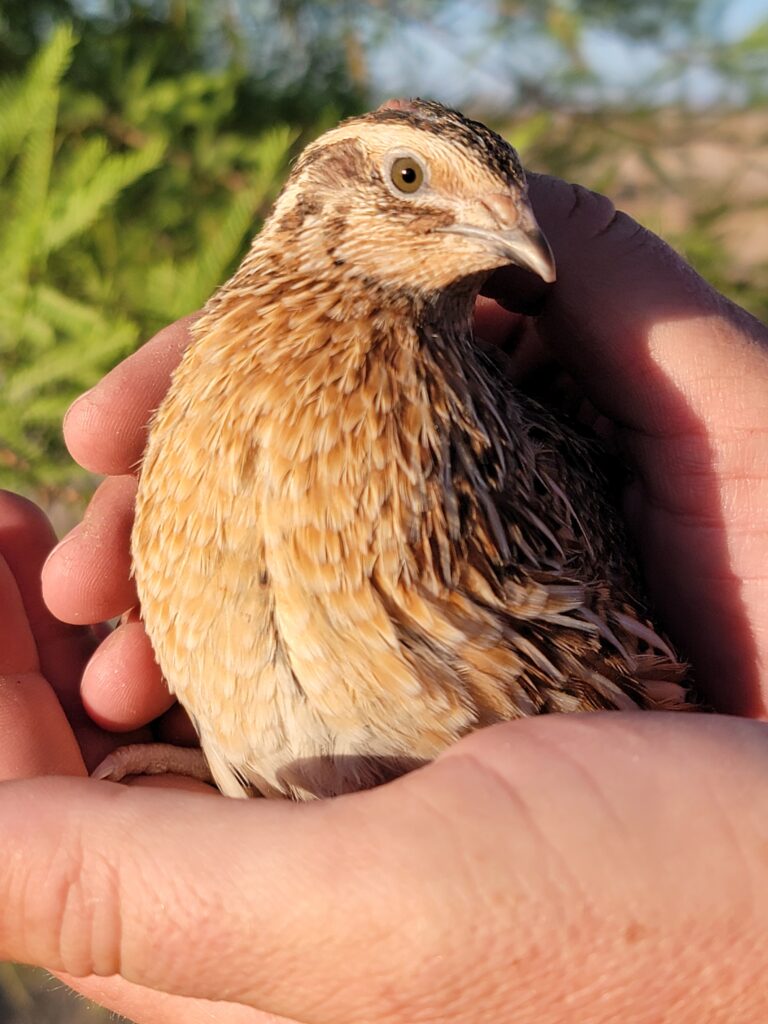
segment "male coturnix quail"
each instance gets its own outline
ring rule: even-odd
[[[132,545],[143,618],[164,676],[195,724],[213,777],[224,794],[311,798],[368,787],[430,760],[464,734],[490,724],[538,713],[610,709],[687,707],[683,667],[649,621],[626,544],[591,447],[576,431],[507,384],[472,342],[473,302],[492,270],[513,263],[553,281],[553,258],[528,204],[525,177],[514,149],[490,129],[434,102],[413,101],[346,121],[310,145],[300,157],[260,234],[234,276],[209,300],[152,426],[141,472]]]

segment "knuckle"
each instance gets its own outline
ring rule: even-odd
[[[11,954],[19,951],[33,962],[80,977],[90,974],[111,975],[120,971],[121,927],[120,894],[117,882],[117,868],[91,844],[86,842],[83,822],[74,821],[52,830],[42,820],[18,827],[15,846],[18,855],[4,865],[0,878],[0,886],[7,895],[6,911],[0,924],[0,948],[7,943]],[[41,833],[47,836],[41,851],[39,839]],[[36,849],[34,856],[28,856],[25,851]]]

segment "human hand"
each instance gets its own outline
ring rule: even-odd
[[[503,1020],[506,1012],[520,1021],[646,1019],[755,1021],[765,1014],[758,935],[766,933],[759,852],[764,841],[763,726],[730,720],[609,715],[518,722],[468,738],[433,766],[372,793],[307,808],[214,800],[198,813],[199,795],[86,788],[45,814],[50,843],[61,836],[60,806],[66,806],[83,850],[109,850],[131,906],[121,941],[126,976],[166,991],[233,997],[305,1020]],[[537,326],[603,411],[613,415],[638,470],[634,503],[647,573],[662,572],[657,600],[668,592],[691,597],[682,632],[700,677],[719,706],[759,710],[764,690],[764,592],[743,565],[765,565],[762,481],[750,478],[766,443],[765,356],[757,346],[758,328],[621,219],[613,223],[600,202],[584,194],[569,215],[573,193],[545,182],[536,184],[537,212],[558,256],[560,279]],[[96,468],[126,473],[142,451],[145,414],[163,393],[162,378],[185,342],[181,332],[170,330],[117,371],[71,413],[68,423],[69,444]],[[94,504],[88,546],[76,537],[49,564],[45,580],[52,603],[80,621],[117,611],[133,598],[119,577],[86,583],[97,567],[88,550],[96,535],[103,550],[125,550],[131,482],[111,480]],[[122,663],[144,642],[137,628],[102,646],[85,679],[88,703],[103,720],[127,727],[163,695],[158,679],[136,679],[131,721],[117,697]],[[156,927],[142,894],[148,876],[170,912],[162,964],[157,958]],[[232,954],[201,965],[189,944],[190,924]],[[76,873],[89,895],[114,908],[96,870]],[[129,844],[109,832],[124,817],[105,802],[118,799],[140,841]],[[723,587],[723,550],[740,587]],[[663,521],[675,530],[675,559],[665,549]],[[728,965],[727,975],[701,972],[703,961]],[[740,887],[749,876],[758,896],[749,906]],[[411,908],[418,925],[403,932],[402,906]],[[741,421],[751,425],[736,447],[728,444]],[[514,323],[495,309],[491,318],[500,330]],[[708,624],[720,613],[726,626],[713,633]],[[686,586],[685,569],[696,570],[697,587]],[[74,936],[83,934],[76,913],[68,926]],[[728,391],[717,399],[725,366]],[[561,337],[579,340],[564,354]]]
[[[768,921],[765,851],[768,846],[768,747],[763,724],[725,717],[612,713],[541,717],[502,725],[468,737],[432,765],[376,790],[312,804],[225,798],[164,788],[116,786],[83,779],[44,778],[0,784],[0,957],[44,965],[86,994],[144,1024],[290,1024],[510,1023],[521,1024],[611,1024],[615,1021],[744,1024],[766,1019],[765,955]],[[0,721],[13,714],[20,755],[10,761],[0,747],[2,777],[67,769],[60,763],[47,764],[31,715],[15,721],[19,695],[0,686]],[[4,666],[14,682],[30,663],[25,609],[4,569],[0,574],[3,606],[27,642],[8,648]],[[45,736],[50,749],[73,748],[66,718],[55,710]],[[23,691],[40,717],[46,701],[33,686]]]
[[[374,791],[306,805],[259,800],[245,802],[160,787],[156,779],[131,788],[80,779],[42,778],[0,784],[0,957],[44,964],[79,990],[143,1024],[290,1024],[419,1024],[477,1024],[490,1020],[520,1024],[606,1024],[618,1020],[754,1024],[768,1013],[764,955],[768,930],[765,851],[768,846],[768,749],[764,725],[731,717],[634,714],[549,716],[512,723],[469,736],[431,766]],[[0,778],[83,771],[73,734],[38,669],[37,654],[58,634],[60,653],[78,662],[81,636],[37,615],[35,574],[27,571],[51,541],[40,513],[14,498],[0,499],[0,589],[5,625],[0,721],[12,721],[12,747],[0,745]],[[21,548],[28,553],[13,576],[7,564]]]
[[[43,603],[39,578],[43,563],[55,542],[55,534],[41,510],[20,496],[0,490],[0,724],[0,781],[38,778],[28,790],[29,800],[9,798],[15,820],[26,818],[35,799],[49,799],[57,784],[50,776],[86,776],[86,763],[93,766],[118,745],[117,737],[98,728],[84,711],[78,691],[83,670],[97,642],[90,628],[69,626],[54,618]],[[147,999],[143,990],[120,979],[72,978],[59,971],[61,977],[83,993],[127,1014],[137,1010],[137,1018],[151,1023],[185,1019],[192,1024],[210,1020],[209,1006],[154,993]],[[15,830],[11,827],[2,831],[0,860],[4,863],[3,885],[15,886],[19,864],[29,852],[15,843]],[[25,929],[29,921],[27,917],[13,919],[5,901],[0,912],[0,935],[5,935],[7,926]],[[230,1019],[233,1024],[272,1019],[236,1013]],[[130,739],[135,742],[149,738],[149,733],[135,732]],[[173,785],[196,788],[189,780],[173,780]],[[18,959],[24,956],[16,946],[6,955]],[[10,796],[7,786],[0,786],[0,799]],[[141,784],[152,785],[154,780],[140,780]]]
[[[97,645],[97,637],[90,628],[68,625],[55,618],[43,603],[40,580],[43,563],[55,542],[54,531],[41,510],[19,495],[0,490],[0,683],[0,725],[3,766],[0,778],[19,778],[47,774],[86,775],[86,766],[96,764],[118,745],[115,736],[97,727],[84,710],[80,696],[80,683],[84,667]],[[149,738],[147,732],[135,732],[131,738],[135,741]]]
[[[0,490],[0,686],[0,720],[2,771],[0,778],[21,778],[46,774],[85,775],[86,771],[80,748],[94,747],[94,726],[84,720],[78,694],[80,677],[93,645],[87,631],[58,622],[45,607],[40,590],[40,569],[55,539],[52,528],[40,510],[22,497]],[[80,744],[67,716],[74,722],[80,733]]]

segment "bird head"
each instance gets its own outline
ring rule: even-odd
[[[427,295],[444,292],[463,281],[477,287],[493,269],[514,263],[550,282],[555,279],[554,258],[529,204],[525,176],[515,149],[489,128],[435,102],[418,100],[388,104],[371,113],[348,120],[311,143],[300,156],[264,230],[283,234],[282,246],[301,250],[308,274],[321,274],[328,265],[348,280],[360,280],[368,287]]]

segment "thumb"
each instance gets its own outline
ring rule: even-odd
[[[753,426],[756,407],[768,418],[768,333],[763,325],[710,286],[665,242],[620,211],[606,198],[579,186],[541,175],[533,175],[530,190],[536,213],[557,256],[558,277],[537,323],[538,332],[551,344],[560,360],[580,380],[596,405],[615,421],[642,434],[675,436],[681,432],[695,433],[698,425],[720,411],[731,429]],[[719,406],[712,397],[724,387],[730,394],[729,401]]]
[[[765,727],[758,723],[706,716],[645,715],[554,716],[513,723],[473,735],[432,766],[378,790],[311,805],[231,801],[196,793],[120,787],[85,780],[51,779],[8,783],[0,787],[0,955],[77,975],[114,975],[165,992],[242,1004],[311,1024],[464,1024],[513,1019],[519,1024],[612,1020],[745,1021],[765,1019],[768,1003],[762,979],[768,926],[768,889],[764,883],[767,809]],[[728,964],[728,971],[702,972],[701,963]]]
[[[425,880],[424,861],[435,849],[418,845],[422,828],[389,836],[380,818],[384,802],[376,794],[308,806],[256,801],[245,804],[205,794],[50,778],[0,786],[0,834],[6,851],[0,862],[0,957],[39,964],[76,977],[122,975],[127,981],[167,993],[242,1004],[301,1021],[359,1024],[380,1019],[374,1007],[403,1006],[392,991],[412,972],[415,948],[401,930],[410,927],[429,950],[444,947],[440,936],[450,930],[450,908],[437,906]],[[398,875],[381,862],[380,852],[386,844]],[[451,830],[447,821],[433,836],[437,843]],[[401,818],[405,827],[414,824],[407,813]]]

